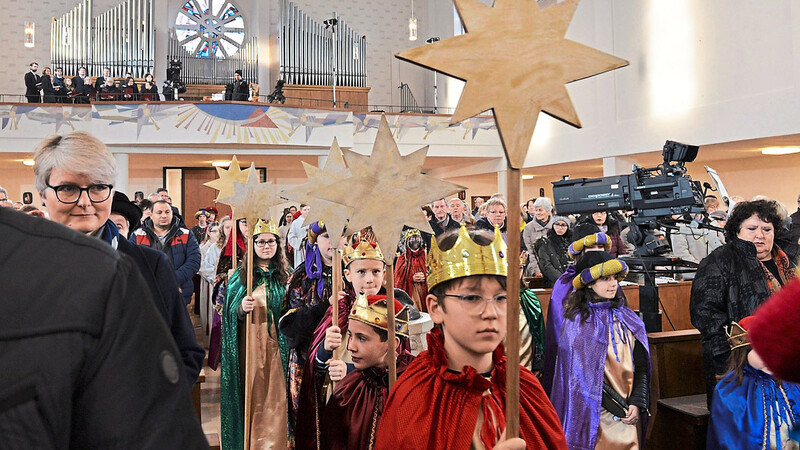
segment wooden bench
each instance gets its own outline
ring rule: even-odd
[[[198,418],[202,425],[202,410],[201,387],[202,383],[207,379],[204,370],[205,369],[201,369],[198,378],[191,391],[191,396],[194,407]]]
[[[709,412],[706,405],[705,380],[700,332],[696,329],[648,334],[650,347],[651,365],[651,418],[646,441],[648,449],[705,449]]]

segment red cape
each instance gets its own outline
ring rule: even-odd
[[[419,293],[418,297],[419,305],[415,305],[421,310],[427,312],[425,301],[428,293],[427,282],[417,283],[416,288],[413,279],[413,275],[418,272],[427,273],[426,262],[426,255],[424,249],[420,248],[418,251],[407,250],[399,256],[395,265],[394,275],[396,288],[403,289],[413,300],[415,288],[419,289]]]
[[[493,353],[494,365],[490,381],[483,377],[472,367],[466,365],[460,373],[449,372],[442,331],[436,328],[428,334],[428,350],[422,353],[412,362],[392,389],[379,426],[375,446],[375,450],[418,449],[469,449],[476,424],[483,393],[490,388],[495,401],[500,407],[500,412],[505,410],[505,397],[506,360],[502,343]],[[566,440],[556,412],[535,376],[526,368],[520,367],[520,437],[525,440],[528,448],[567,449]],[[497,418],[504,423],[502,412]]]
[[[332,450],[363,449],[369,449],[371,440],[380,421],[388,393],[388,369],[371,368],[364,370],[355,370],[347,375],[337,386],[333,394],[325,407],[321,420],[321,448]],[[397,368],[398,374],[403,372],[405,368],[414,357],[409,354],[401,354],[397,361]]]

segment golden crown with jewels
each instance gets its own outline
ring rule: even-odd
[[[494,239],[490,245],[482,246],[474,242],[470,237],[466,228],[462,223],[454,247],[446,251],[440,250],[435,239],[431,241],[431,249],[428,255],[427,264],[428,275],[427,279],[429,291],[442,282],[458,278],[475,275],[493,275],[508,276],[507,246],[498,227],[494,228]]]
[[[280,237],[280,233],[277,226],[273,220],[271,219],[265,222],[263,219],[259,219],[254,227],[252,236],[256,236],[262,233],[270,233]]]
[[[388,331],[388,303],[385,295],[369,295],[359,294],[354,303],[350,313],[349,318],[383,330]],[[400,336],[408,337],[408,309],[401,303],[395,299],[395,333]]]
[[[378,260],[385,262],[380,246],[376,242],[364,239],[360,239],[357,244],[346,245],[343,251],[342,258],[346,267],[355,260],[366,259]]]

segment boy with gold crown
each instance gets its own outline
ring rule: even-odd
[[[520,368],[520,438],[505,440],[506,360],[502,343],[506,330],[508,257],[506,245],[498,228],[493,233],[483,230],[468,231],[463,225],[460,230],[448,232],[432,243],[428,259],[428,283],[430,292],[426,299],[430,316],[438,326],[428,334],[428,350],[420,354],[409,366],[393,388],[384,411],[376,441],[376,449],[492,449],[514,449],[533,448],[566,449],[566,442],[556,413],[534,375],[524,367]],[[517,276],[515,254],[513,276]]]
[[[388,394],[388,377],[387,356],[388,326],[387,299],[385,295],[358,296],[350,312],[347,335],[347,347],[355,370],[347,372],[346,363],[341,360],[330,361],[330,379],[338,382],[321,418],[321,449],[360,449],[371,450],[374,445],[375,434]],[[403,344],[408,337],[408,308],[395,299],[396,325],[397,372],[401,373],[413,358],[409,352],[401,350],[408,347]]]
[[[359,296],[375,295],[386,292],[382,285],[385,273],[385,263],[383,253],[375,240],[371,229],[367,228],[353,235],[352,243],[346,246],[343,253],[344,275],[350,285],[338,293],[338,324],[332,324],[332,309],[329,307],[314,333],[308,352],[309,357],[314,359],[314,364],[307,366],[304,372],[295,431],[295,448],[300,449],[310,449],[321,448],[317,439],[319,432],[319,420],[330,393],[330,379],[328,375],[328,361],[335,351],[338,358],[351,363],[347,349],[341,346],[342,334],[348,330],[348,313]],[[408,299],[407,294],[395,288],[395,298]],[[326,357],[318,358],[320,347]]]
[[[222,317],[222,340],[220,409],[222,444],[224,448],[243,448],[245,439],[244,432],[245,420],[250,423],[250,441],[254,446],[259,442],[272,442],[280,448],[285,446],[287,441],[285,378],[288,350],[285,338],[277,332],[277,322],[283,313],[284,294],[289,275],[288,266],[277,227],[273,221],[258,220],[253,230],[253,267],[248,267],[246,257],[230,277]],[[245,391],[252,392],[249,418],[244,416],[245,400],[243,395]],[[249,269],[253,275],[253,296],[247,296],[246,282]],[[241,362],[246,352],[247,365],[253,369],[251,378],[246,380],[244,366]],[[244,333],[251,335],[250,348],[244,348]]]

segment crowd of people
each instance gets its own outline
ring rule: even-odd
[[[46,208],[31,218],[0,210],[0,222],[72,243],[96,242],[91,268],[104,261],[120,274],[134,273],[127,299],[162,319],[147,338],[135,332],[124,337],[129,352],[150,341],[150,358],[135,373],[151,370],[165,375],[133,401],[185,424],[168,443],[183,442],[182,448],[202,447],[200,426],[180,399],[196,381],[207,354],[196,338],[187,307],[194,301],[208,348],[207,365],[221,373],[220,427],[223,448],[267,447],[308,449],[433,448],[642,448],[650,410],[651,369],[647,331],[641,318],[629,308],[620,284],[630,272],[624,257],[635,252],[624,211],[598,211],[578,217],[559,215],[550,199],[538,196],[519,207],[523,227],[512,231],[505,226],[510,209],[501,193],[474,203],[472,210],[462,198],[439,199],[424,207],[432,231],[405,228],[397,249],[382,249],[369,228],[330,236],[323,220],[308,222],[309,205],[286,207],[277,222],[267,216],[253,223],[223,215],[212,206],[196,211],[191,229],[163,188],[147,197],[138,192],[133,201],[113,188],[117,164],[106,146],[88,133],[78,132],[41,141],[34,154],[35,186]],[[702,332],[710,420],[710,448],[740,448],[735,444],[747,441],[772,448],[795,448],[800,387],[773,374],[764,360],[775,361],[771,352],[751,349],[748,335],[759,306],[795,281],[800,222],[787,215],[786,207],[770,199],[739,200],[722,212],[718,199],[709,196],[705,212],[692,219],[716,224],[724,232],[681,225],[670,237],[675,256],[697,264],[689,307],[693,324]],[[520,438],[505,440],[506,350],[507,277],[520,277]],[[434,324],[424,352],[411,351],[412,323],[428,316]],[[388,342],[389,305],[385,282],[388,267],[394,268],[395,342]],[[92,447],[101,442],[123,442],[121,430],[85,431],[107,441],[71,437],[68,443]],[[531,283],[553,288],[546,317]],[[334,251],[342,247],[342,288],[334,293]],[[506,241],[509,233],[520,233],[522,255],[507,255]],[[387,356],[394,347],[398,380],[389,392]],[[93,385],[93,372],[72,382],[81,392],[107,388]],[[121,339],[97,330],[101,356]],[[169,431],[160,425],[150,439],[168,438]],[[0,188],[0,205],[14,207],[6,191]],[[77,371],[94,370],[97,363],[89,361]],[[110,284],[111,274],[95,280]],[[35,224],[55,222],[67,228]],[[135,310],[132,303],[114,307]],[[164,394],[174,384],[176,395]],[[751,416],[743,423],[743,407]],[[335,321],[332,304],[339,306]]]

